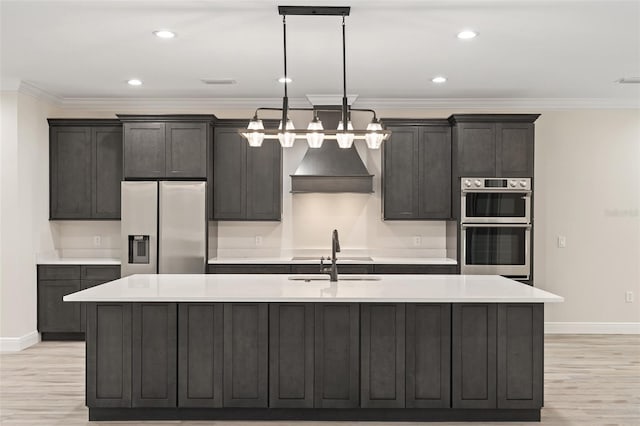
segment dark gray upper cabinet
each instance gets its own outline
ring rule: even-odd
[[[151,123],[143,122],[137,122],[129,123],[125,122],[123,126],[124,128],[124,178],[162,178],[165,174],[165,124],[158,122]]]
[[[120,219],[120,182],[122,178],[122,125],[116,120],[78,119],[49,119],[50,129],[50,219]]]
[[[416,120],[384,119],[385,123],[392,132],[391,139],[383,146],[383,214],[385,220],[446,219],[451,218],[451,132],[449,123],[445,120]]]
[[[454,125],[453,140],[454,182],[461,177],[533,177],[534,169],[534,122],[540,116],[536,114],[464,114],[450,116],[449,121]]]
[[[246,121],[236,120],[218,120],[214,133],[213,166],[213,213],[211,220],[280,220],[282,203],[281,199],[282,185],[282,150],[277,140],[265,140],[261,147],[249,147],[247,141],[238,134],[237,129],[246,126]]]
[[[200,179],[209,177],[209,163],[212,128],[216,116],[208,115],[118,115],[124,126],[124,178],[129,179],[158,179],[162,178],[175,179]]]

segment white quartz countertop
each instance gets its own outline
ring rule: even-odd
[[[456,259],[446,258],[392,257],[382,257],[374,256],[370,257],[364,256],[342,257],[338,255],[337,264],[405,264],[428,265],[457,265]],[[304,258],[280,257],[235,258],[212,258],[208,259],[208,264],[315,264],[320,262],[320,256],[314,257],[308,256]]]
[[[457,303],[551,303],[564,301],[562,297],[500,276],[488,275],[366,275],[358,277],[373,279],[357,281],[358,276],[342,276],[338,282],[331,283],[326,275],[303,275],[316,281],[289,280],[292,276],[301,277],[301,275],[199,274],[163,274],[151,275],[133,275],[64,296],[63,301],[88,302],[330,302]]]
[[[37,260],[37,264],[44,265],[121,265],[121,260],[118,258],[93,258],[75,257],[59,258],[51,257],[49,258],[40,258]]]

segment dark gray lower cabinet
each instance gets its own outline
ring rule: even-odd
[[[68,280],[39,280],[38,285],[38,329],[41,333],[54,332],[60,333],[69,332],[81,332],[81,307],[79,303],[66,303],[62,300],[65,295],[79,291],[81,288],[81,280],[70,279]]]
[[[223,340],[223,304],[217,303],[180,303],[178,314],[178,407],[222,407]]]
[[[361,374],[361,408],[403,408],[405,404],[405,304],[378,304],[361,304],[361,360],[360,364]]]
[[[496,363],[497,304],[452,304],[452,408],[497,408]]]
[[[498,308],[497,363],[498,370],[497,377],[497,399],[498,408],[521,409],[542,407],[543,375],[543,332],[544,316],[543,304],[499,304]]]
[[[132,340],[132,407],[176,407],[177,370],[177,303],[133,303]]]
[[[406,408],[449,408],[451,404],[450,386],[451,376],[451,304],[406,304]]]
[[[99,408],[114,407],[131,407],[132,351],[132,303],[115,303],[87,303],[86,376],[86,406]]]
[[[359,305],[354,303],[315,303],[315,365],[314,408],[357,408],[359,404]]]
[[[224,346],[223,407],[267,407],[268,403],[268,305],[263,303],[224,303]]]
[[[314,404],[313,392],[314,382],[314,307],[312,303],[271,303],[269,307],[270,320],[269,325],[269,407],[280,408],[313,408]]]

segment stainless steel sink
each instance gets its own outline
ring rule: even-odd
[[[364,256],[359,257],[357,256],[340,256],[338,259],[338,264],[340,261],[361,262],[371,262],[374,260],[370,257]],[[319,262],[321,256],[296,256],[292,258],[292,261],[315,261]],[[325,256],[325,260],[326,258],[328,256]]]
[[[329,281],[330,278],[329,275],[294,275],[288,277],[289,280],[310,282],[313,281]],[[381,277],[362,275],[339,275],[338,281],[380,281]]]

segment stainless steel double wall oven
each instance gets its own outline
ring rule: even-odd
[[[461,189],[461,273],[466,274],[496,274],[518,279],[529,280],[531,272],[531,178],[467,178],[463,177],[460,181]]]

